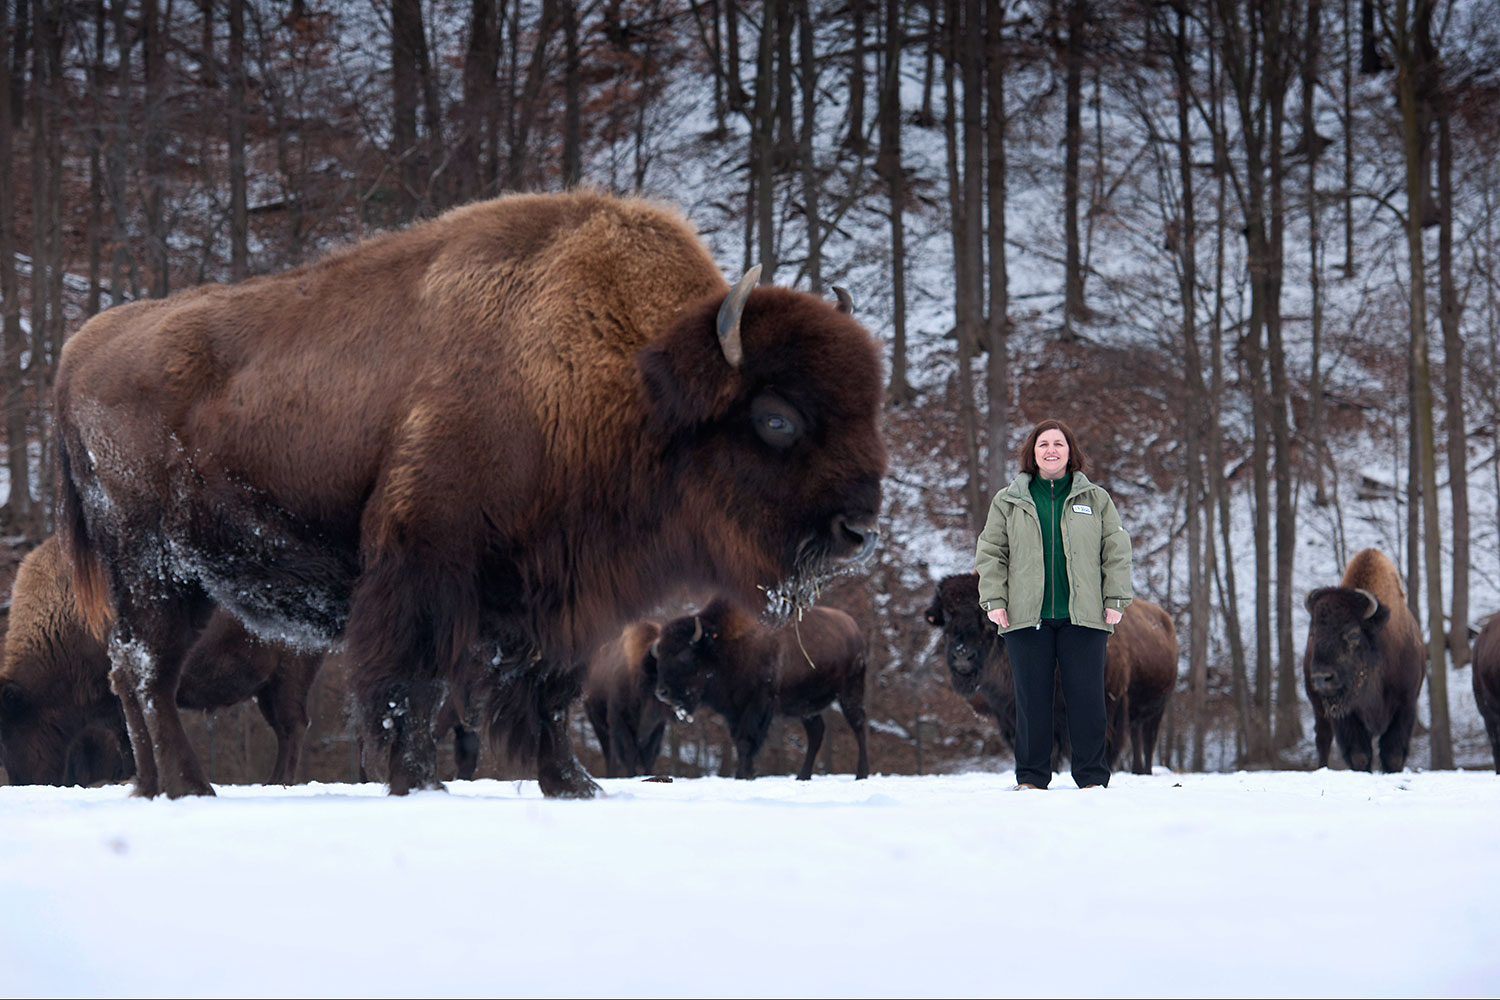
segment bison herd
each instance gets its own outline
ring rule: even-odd
[[[746,779],[776,715],[800,719],[807,734],[805,780],[824,735],[823,710],[836,701],[858,744],[857,778],[868,774],[865,632],[844,612],[812,605],[828,581],[857,569],[874,551],[886,454],[879,430],[882,401],[881,351],[840,290],[836,301],[758,284],[758,267],[730,287],[685,219],[659,204],[583,190],[480,201],[287,272],[115,307],[90,319],[63,347],[56,378],[57,534],[29,555],[16,577],[0,680],[0,752],[11,782],[88,783],[132,778],[139,796],[214,794],[179,714],[254,699],[278,738],[273,783],[296,780],[312,681],[328,653],[343,657],[362,763],[395,794],[438,786],[436,743],[453,729],[460,776],[473,773],[481,725],[492,744],[530,760],[545,795],[588,798],[598,789],[574,754],[567,718],[581,698],[612,777],[651,773],[667,723],[707,707],[724,716]],[[1323,763],[1334,736],[1351,767],[1404,765],[1422,673],[1419,639],[1390,562],[1374,552],[1355,557],[1341,586],[1311,593],[1306,679]],[[1107,646],[1110,764],[1130,745],[1132,770],[1149,772],[1160,722],[1177,677],[1177,636],[1165,610],[1137,600]],[[993,714],[1007,743],[1014,738],[1014,695],[1002,646],[979,614],[973,576],[943,579],[926,617],[941,632],[952,685]],[[1495,742],[1497,637],[1487,628],[1476,653],[1475,688]],[[698,611],[669,620],[648,617],[684,592],[703,596]],[[1058,720],[1057,755],[1067,755],[1066,725]]]

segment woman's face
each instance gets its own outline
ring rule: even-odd
[[[1053,428],[1043,431],[1038,437],[1034,446],[1034,456],[1042,478],[1047,479],[1056,479],[1062,476],[1067,469],[1069,457],[1069,449],[1065,435],[1060,429]]]

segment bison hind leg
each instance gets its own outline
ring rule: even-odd
[[[535,761],[540,788],[544,796],[556,798],[592,798],[602,791],[575,756],[567,723],[570,704],[581,691],[583,666],[561,667],[539,658],[507,662],[495,674],[494,689],[489,693],[491,745],[506,747],[513,758]]]

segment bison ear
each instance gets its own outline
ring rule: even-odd
[[[1314,602],[1322,596],[1335,588],[1326,587],[1317,588],[1308,592],[1305,598],[1304,605],[1307,610],[1310,611]]]
[[[636,360],[646,405],[658,430],[668,435],[703,424],[724,415],[733,404],[740,389],[738,370],[727,365],[715,338],[713,304],[707,301],[684,311],[672,327],[646,347],[637,352]]]
[[[1369,632],[1373,633],[1384,627],[1390,616],[1391,609],[1386,605],[1377,601],[1375,609],[1362,621]]]
[[[924,616],[925,620],[933,627],[943,627],[945,619],[940,604],[935,602],[925,611]]]

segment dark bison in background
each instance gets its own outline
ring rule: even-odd
[[[1378,737],[1381,769],[1389,773],[1405,767],[1420,688],[1425,674],[1425,656],[1418,626],[1407,606],[1405,592],[1395,565],[1381,551],[1366,548],[1350,559],[1340,585],[1311,590],[1305,600],[1311,619],[1304,663],[1305,689],[1314,711],[1318,765],[1326,768],[1334,736],[1349,768],[1370,771],[1374,762],[1372,741]]]
[[[810,294],[755,285],[758,268],[730,290],[702,242],[679,214],[649,201],[578,192],[512,196],[471,204],[285,273],[113,308],[91,319],[63,348],[56,379],[60,527],[88,621],[101,627],[109,602],[119,612],[110,639],[113,686],[123,697],[141,795],[212,794],[180,723],[174,698],[189,638],[217,604],[259,634],[315,650],[341,645],[350,662],[358,724],[381,758],[391,793],[438,787],[432,718],[447,689],[482,664],[492,739],[533,755],[545,795],[590,796],[598,789],[575,759],[565,721],[591,650],[684,585],[787,608],[803,604],[824,578],[871,554],[886,458],[878,430],[882,383],[877,344],[846,312]]]
[[[1475,642],[1472,666],[1472,684],[1476,702],[1484,722],[1495,763],[1496,773],[1500,773],[1500,613],[1490,617],[1481,630]]]
[[[660,621],[644,620],[628,624],[618,637],[602,645],[590,659],[584,687],[584,709],[603,751],[607,778],[651,775],[661,746],[668,717],[667,707],[656,698],[657,668],[652,647],[662,631]]]
[[[1178,646],[1174,624],[1165,610],[1150,600],[1135,598],[1106,644],[1107,761],[1113,770],[1129,732],[1133,773],[1150,774],[1160,722],[1176,685]],[[978,574],[948,575],[937,584],[933,601],[923,616],[931,626],[942,630],[945,659],[954,691],[962,697],[980,696],[997,722],[1005,745],[1014,752],[1016,725],[1014,684],[1003,639],[978,604]],[[1068,752],[1067,724],[1060,690],[1054,695],[1054,770]]]
[[[87,628],[76,605],[69,568],[54,536],[24,558],[15,579],[3,660],[0,664],[0,754],[12,784],[84,785],[127,778],[135,771],[120,701],[109,689],[110,659],[103,644]],[[322,658],[315,654],[300,654],[249,635],[231,616],[217,611],[186,652],[176,699],[181,708],[210,710],[231,706],[253,696],[277,739],[277,758],[269,781],[283,785],[295,781],[308,722],[307,698]]]
[[[702,703],[724,716],[737,751],[736,779],[754,777],[754,759],[764,742],[774,715],[801,718],[807,737],[807,750],[797,780],[809,780],[826,729],[820,712],[836,700],[859,746],[855,778],[864,779],[869,771],[864,695],[866,638],[850,616],[834,608],[812,607],[802,612],[800,620],[771,629],[721,597],[696,614],[679,617],[665,624],[656,643],[657,697],[671,706],[680,718],[689,719]]]

